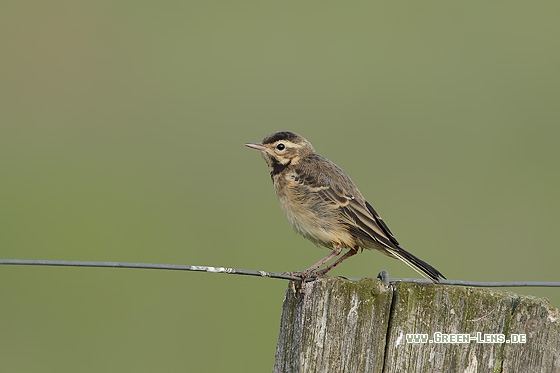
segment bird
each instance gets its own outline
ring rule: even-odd
[[[282,209],[296,232],[316,245],[331,249],[329,254],[302,272],[287,272],[305,278],[312,276],[322,276],[346,259],[365,249],[375,249],[390,257],[400,260],[423,276],[436,283],[445,278],[443,274],[429,264],[403,249],[389,228],[373,207],[368,203],[354,183],[344,171],[328,159],[316,153],[311,143],[298,134],[288,131],[278,131],[264,138],[261,143],[245,143],[247,147],[259,150],[267,163],[272,181]],[[339,257],[344,249],[349,250]],[[326,264],[325,269],[317,269]],[[337,257],[331,264],[327,263]]]

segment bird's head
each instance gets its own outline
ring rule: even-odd
[[[251,148],[256,149],[261,151],[267,163],[271,169],[297,163],[299,159],[315,152],[311,144],[303,137],[292,132],[286,131],[280,131],[272,134],[264,138],[262,143],[246,143],[245,145]]]

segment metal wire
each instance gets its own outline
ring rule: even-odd
[[[171,264],[138,263],[132,262],[107,262],[85,261],[42,260],[0,259],[0,265],[52,266],[75,267],[94,267],[117,268],[144,269],[167,270],[196,271],[200,272],[219,273],[264,277],[296,281],[301,281],[301,277],[285,274],[264,271],[239,269],[226,267],[198,266]],[[478,287],[560,287],[560,282],[520,281],[522,282],[483,282],[456,280],[440,280],[438,284],[445,285],[465,286]],[[387,271],[381,271],[377,277],[382,281],[387,284],[398,282],[404,282],[426,284],[431,284],[432,280],[408,278],[390,278]],[[305,281],[313,281],[315,278],[309,278]],[[350,280],[356,281],[361,279],[350,278]]]
[[[482,282],[458,280],[449,280],[439,280],[438,284],[443,285],[465,286],[476,287],[560,287],[560,282],[549,282],[531,281],[509,282]],[[390,278],[388,272],[383,270],[376,277],[386,284],[401,282],[427,284],[434,283],[430,280],[425,279],[403,278]]]
[[[54,266],[77,267],[96,267],[119,268],[145,269],[168,270],[196,271],[203,272],[218,273],[233,274],[274,278],[290,280],[301,281],[300,277],[263,271],[238,269],[225,267],[199,266],[168,264],[138,263],[132,262],[106,262],[84,261],[43,260],[0,259],[0,265],[17,265],[40,266]]]

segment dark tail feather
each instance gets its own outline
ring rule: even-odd
[[[439,282],[440,279],[446,279],[444,275],[432,266],[413,255],[398,246],[397,248],[384,248],[390,255],[402,261],[417,272],[423,276],[435,282]]]

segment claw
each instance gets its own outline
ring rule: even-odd
[[[286,272],[282,273],[289,276],[299,277],[301,278],[300,287],[300,293],[303,293],[304,288],[306,283],[308,279],[318,277],[317,273],[315,271],[311,270],[311,271],[307,270],[306,271]],[[295,283],[293,286],[295,287]]]

